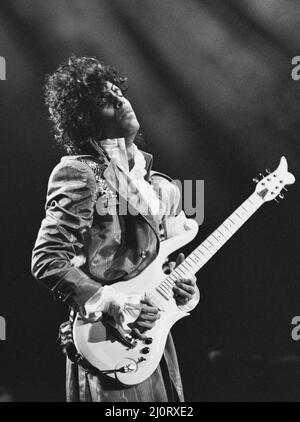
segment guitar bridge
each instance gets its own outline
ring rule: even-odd
[[[126,346],[131,349],[135,347],[137,345],[137,341],[131,336],[126,333],[127,334],[121,332],[114,324],[114,321],[107,318],[105,322],[111,328],[113,332],[113,335],[117,338],[115,339],[121,342]]]

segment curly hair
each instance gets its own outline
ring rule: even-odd
[[[127,78],[121,77],[113,67],[107,65],[93,57],[77,57],[73,55],[62,63],[54,73],[46,76],[44,90],[45,98],[45,102],[48,107],[50,115],[50,120],[53,125],[55,139],[58,145],[63,147],[70,154],[77,154],[86,153],[88,140],[97,138],[101,131],[101,122],[100,111],[104,104],[109,101],[106,97],[104,93],[105,82],[109,81],[120,88],[124,92],[127,88]]]

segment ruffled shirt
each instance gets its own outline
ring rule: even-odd
[[[136,320],[140,312],[140,301],[143,295],[134,295],[126,296],[114,289],[113,286],[103,286],[86,302],[84,309],[84,316],[94,321],[102,317],[103,312],[107,312],[109,306],[111,314],[115,317],[116,325],[120,332],[131,333],[128,324]],[[154,215],[160,213],[160,201],[151,185],[144,178],[147,172],[145,159],[141,151],[133,143],[134,155],[134,166],[129,170],[128,158],[126,146],[124,137],[123,138],[109,139],[100,141],[99,144],[109,157],[116,164],[125,172],[129,175],[132,181],[143,197]],[[182,210],[177,217],[171,216],[165,220],[165,228],[169,238],[190,229],[190,222],[186,217]],[[182,310],[188,312],[199,302],[199,291],[197,290],[192,300],[186,305],[181,306]],[[121,309],[122,315],[121,319],[118,315]]]
[[[140,311],[140,301],[143,295],[136,295],[126,296],[118,292],[111,286],[104,286],[99,289],[87,302],[84,307],[83,316],[95,321],[101,317],[103,313],[110,309],[111,314],[115,317],[116,326],[120,331],[129,333],[131,331],[128,327],[128,324],[135,321],[139,315]],[[134,157],[134,164],[131,170],[129,170],[128,155],[124,138],[100,140],[99,144],[113,162],[125,172],[127,173],[136,188],[143,197],[152,213],[154,215],[158,213],[160,209],[160,202],[153,188],[144,178],[147,173],[146,168],[146,162],[143,155],[139,150],[135,144],[133,144]],[[122,312],[122,319],[118,314],[121,308]]]
[[[125,140],[124,138],[117,138],[113,139],[100,140],[99,144],[108,155],[110,159],[129,175],[136,188],[148,205],[153,215],[157,215],[160,210],[160,205],[159,198],[150,184],[144,178],[147,173],[146,168],[146,162],[144,156],[134,143],[133,145],[134,159],[134,166],[129,171],[128,157]]]

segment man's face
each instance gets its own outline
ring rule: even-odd
[[[103,129],[102,138],[110,138],[135,136],[138,131],[140,126],[129,100],[124,97],[122,91],[115,85],[110,82],[106,82],[104,92],[104,104],[101,110],[101,121]]]

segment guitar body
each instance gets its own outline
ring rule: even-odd
[[[156,370],[162,356],[169,331],[176,321],[188,315],[183,309],[185,307],[178,308],[173,297],[172,288],[175,280],[194,274],[202,268],[205,264],[260,207],[263,203],[282,197],[281,192],[285,185],[295,183],[295,178],[288,170],[287,160],[283,156],[277,169],[260,180],[254,179],[257,183],[255,191],[199,246],[168,276],[161,270],[165,260],[171,253],[189,243],[196,235],[198,231],[198,224],[193,220],[189,220],[189,229],[180,234],[162,242],[158,256],[141,274],[129,281],[116,283],[113,287],[128,295],[135,294],[147,294],[151,300],[151,295],[155,295],[155,304],[160,310],[161,318],[157,320],[155,326],[146,332],[147,336],[152,339],[152,344],[137,340],[135,344],[119,336],[115,329],[106,323],[100,322],[92,323],[84,321],[78,315],[74,323],[73,334],[76,347],[80,354],[91,364],[102,372],[126,385],[132,385],[140,383],[149,377]]]
[[[189,314],[178,308],[174,299],[167,299],[160,295],[158,305],[161,310],[159,319],[151,330],[147,330],[146,335],[153,340],[151,344],[146,344],[141,340],[136,340],[135,347],[130,347],[119,340],[113,327],[100,321],[93,323],[84,321],[78,314],[75,320],[73,330],[74,343],[79,353],[91,364],[96,368],[126,385],[134,385],[140,383],[149,377],[157,368],[162,357],[169,331],[176,322]],[[155,289],[166,276],[162,269],[164,262],[169,255],[191,241],[196,235],[198,231],[198,224],[193,220],[189,220],[189,229],[178,235],[161,243],[159,253],[155,260],[141,273],[136,277],[128,281],[116,283],[112,286],[127,295],[149,293]],[[118,372],[119,368],[130,366],[130,372]]]

